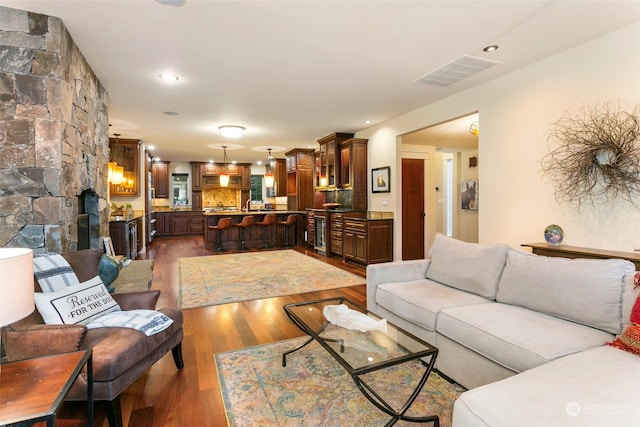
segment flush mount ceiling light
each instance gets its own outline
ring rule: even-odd
[[[226,125],[218,127],[220,131],[221,135],[227,138],[237,139],[243,137],[245,129],[244,127],[235,125]]]
[[[165,81],[170,82],[177,82],[179,79],[180,78],[176,75],[169,73],[162,73],[161,75],[160,73],[160,78]]]

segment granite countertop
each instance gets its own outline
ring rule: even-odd
[[[394,212],[372,211],[358,211],[346,209],[317,209],[313,208],[311,209],[307,209],[307,211],[319,212],[340,213],[346,213],[345,218],[356,220],[366,221],[373,220],[385,220],[394,218]]]
[[[140,219],[144,216],[141,214],[134,214],[131,216],[112,216],[109,218],[109,222],[111,223],[124,222],[128,222],[133,221],[139,219]]]
[[[206,212],[203,214],[206,216],[237,216],[242,215],[263,214],[267,214],[271,213],[278,214],[297,214],[306,215],[306,212],[302,211],[275,210],[257,210],[243,211],[237,210],[233,211],[225,210],[220,211]]]

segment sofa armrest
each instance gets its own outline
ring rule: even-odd
[[[154,310],[160,294],[160,290],[154,290],[150,291],[144,291],[125,293],[116,293],[111,295],[120,306],[122,310],[146,309],[150,310]]]
[[[84,342],[87,332],[87,328],[83,325],[71,325],[15,324],[2,328],[2,341],[8,361],[22,360],[49,355],[70,352],[79,350]]]
[[[367,309],[371,311],[375,310],[375,296],[378,285],[386,283],[402,282],[425,279],[427,269],[430,263],[430,259],[418,259],[420,260],[398,261],[394,262],[368,265],[366,271],[366,283]]]

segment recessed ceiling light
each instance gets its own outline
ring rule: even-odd
[[[169,116],[176,116],[180,114],[177,112],[170,111],[166,111],[162,113]]]
[[[500,47],[497,45],[490,45],[483,48],[484,53],[485,52],[492,52],[498,49]]]
[[[152,145],[148,145],[147,148],[149,150],[154,150],[155,148],[156,147]]]
[[[168,82],[176,82],[180,79],[179,78],[177,75],[169,73],[162,73],[161,75],[160,73],[160,78]]]
[[[186,2],[186,0],[157,0],[155,1],[163,5],[177,7],[184,5]]]
[[[371,122],[371,120],[365,120],[364,123],[366,124],[370,124]]]
[[[212,164],[214,163],[214,160],[209,160],[209,163]]]

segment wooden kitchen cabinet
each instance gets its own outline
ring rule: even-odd
[[[352,202],[351,209],[367,211],[368,205],[368,174],[367,151],[367,139],[357,138],[351,138],[341,143],[340,152],[340,178],[339,187],[352,190]]]
[[[251,189],[251,168],[250,164],[248,165],[243,165],[239,166],[241,178],[241,190],[250,191]]]
[[[393,261],[393,220],[389,219],[383,220],[372,220],[345,218],[344,223],[343,244],[344,258],[365,265]]]
[[[313,173],[314,149],[301,149],[297,148],[286,152],[286,165],[287,169],[286,176],[287,183],[286,188],[287,201],[288,209],[300,211],[313,207],[314,198],[313,181]]]
[[[340,257],[343,257],[343,213],[331,213],[329,218],[330,226],[330,249],[331,253]]]
[[[341,179],[340,175],[341,171],[340,158],[342,142],[353,137],[352,133],[339,133],[335,132],[318,140],[319,148],[319,153],[318,162],[314,174],[316,187],[323,188],[335,188],[340,186]]]
[[[139,169],[139,145],[141,141],[137,139],[129,139],[109,138],[109,146],[111,151],[110,156],[110,160],[117,162],[118,165],[124,167],[124,179],[122,183],[117,185],[112,183],[110,185],[110,196],[139,196],[141,187]]]
[[[142,235],[144,232],[142,221],[142,216],[123,221],[111,221],[109,224],[109,234],[111,238],[114,249],[116,255],[122,255],[129,259],[136,259],[138,252],[142,247],[142,243],[143,239]]]
[[[190,217],[189,212],[175,212],[171,215],[172,221],[172,235],[183,235],[190,234]]]
[[[200,191],[192,191],[191,201],[192,201],[191,205],[194,210],[201,210],[202,208],[202,192]]]
[[[307,211],[307,245],[312,247],[313,248],[315,244],[315,213],[312,211]]]
[[[204,231],[204,214],[201,212],[195,211],[190,212],[189,215],[190,234],[202,234]]]
[[[275,164],[274,179],[275,177],[274,188],[276,197],[282,197],[287,195],[286,180],[287,171],[286,170],[286,159],[275,159]]]
[[[203,163],[195,162],[191,162],[191,168],[192,172],[191,176],[192,182],[192,191],[202,190],[202,167]]]
[[[152,173],[154,177],[155,189],[155,198],[170,198],[169,173],[169,166],[170,162],[164,161],[154,161],[152,164]]]
[[[172,212],[157,212],[156,216],[157,236],[169,236],[173,234],[173,225]]]

